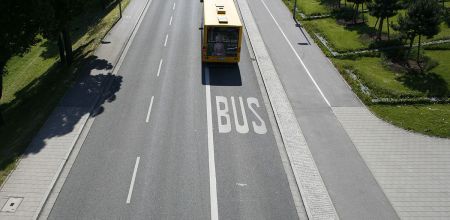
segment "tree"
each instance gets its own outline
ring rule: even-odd
[[[375,24],[375,28],[378,24],[378,28],[377,39],[381,40],[382,33],[384,22],[384,20],[387,20],[388,26],[388,39],[390,34],[389,27],[389,18],[390,18],[396,15],[398,10],[401,9],[401,5],[399,1],[400,0],[374,0],[370,2],[369,2],[367,6],[369,10],[370,15],[371,15],[378,18]]]
[[[23,54],[25,52],[34,44],[38,41],[35,35],[39,32],[39,27],[35,11],[37,0],[2,0],[1,5],[3,9],[0,15],[0,26],[2,29],[0,32],[0,99],[2,98],[3,92],[3,77],[6,72],[6,64],[9,59],[14,56]],[[3,121],[0,113],[0,126]]]
[[[353,18],[353,23],[356,24],[358,18],[360,13],[359,14],[359,9],[361,6],[361,12],[363,13],[362,20],[363,18],[363,22],[365,22],[364,19],[364,2],[365,4],[366,0],[348,0],[348,2],[353,2],[354,13]]]
[[[72,44],[70,32],[70,23],[73,18],[81,13],[83,9],[83,0],[40,0],[40,10],[46,13],[41,18],[41,24],[43,33],[46,38],[52,40],[56,40],[58,43],[59,52],[61,61],[63,63],[71,64],[73,59]]]
[[[418,43],[417,62],[419,63],[420,56],[421,42],[421,37],[426,36],[427,38],[431,38],[439,33],[440,29],[441,17],[441,7],[437,0],[416,0],[410,3],[405,16],[400,15],[398,19],[398,25],[393,27],[400,32],[403,36],[402,37],[410,41],[408,55],[409,56],[411,50],[415,39],[418,35]]]

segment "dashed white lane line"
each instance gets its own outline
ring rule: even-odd
[[[171,9],[175,10],[176,4],[175,2],[173,5],[173,8]]]
[[[157,73],[158,78],[159,77],[161,70],[163,62],[163,59],[161,59],[159,65]]]
[[[140,157],[137,157],[136,160],[134,169],[130,185],[128,194],[126,202],[126,204],[129,204],[131,202],[131,198],[134,186],[136,175],[140,160]]]
[[[331,106],[328,100],[325,96],[321,89],[318,85],[308,69],[291,43],[284,32],[279,24],[269,9],[264,0],[261,0],[261,1],[268,12],[277,26],[279,30],[282,34],[292,50],[298,59],[312,81],[315,86],[318,90],[321,95],[329,107],[331,107]]]
[[[210,206],[211,220],[218,220],[218,210],[216,180],[215,160],[214,149],[213,128],[211,104],[210,79],[210,75],[208,66],[205,69],[206,99],[207,111],[208,145],[209,172],[210,181]]]
[[[170,19],[169,26],[173,25],[172,24],[173,17],[172,15]]]
[[[151,113],[152,109],[153,102],[154,98],[154,96],[152,96],[151,99],[148,110],[146,118],[146,123],[149,123]]]
[[[164,45],[165,48],[167,45],[168,38],[168,34],[166,34]]]

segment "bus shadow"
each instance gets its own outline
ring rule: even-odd
[[[240,69],[238,64],[204,64],[203,62],[202,67],[202,85],[221,86],[242,86],[242,82]],[[207,69],[209,72],[209,82],[207,82],[206,77]]]

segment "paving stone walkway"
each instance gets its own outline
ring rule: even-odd
[[[377,118],[366,107],[337,107],[332,109],[347,132],[356,147],[398,213],[402,219],[450,219],[450,140],[430,137],[419,134],[409,132],[391,125]]]

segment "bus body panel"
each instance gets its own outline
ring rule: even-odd
[[[202,37],[202,62],[229,63],[236,63],[240,61],[240,56],[242,40],[242,32],[243,34],[242,24],[238,14],[237,9],[233,0],[204,0],[203,34]],[[225,17],[225,22],[219,21]],[[222,12],[218,11],[222,10]]]

